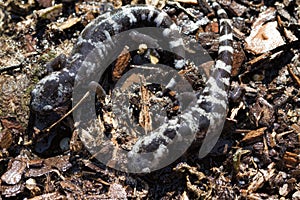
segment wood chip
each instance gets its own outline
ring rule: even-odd
[[[1,180],[6,183],[12,185],[17,184],[21,179],[23,174],[26,167],[26,163],[23,161],[15,159],[15,161],[14,159],[10,165],[9,170],[4,173],[1,177]]]
[[[25,176],[28,177],[37,177],[42,176],[49,173],[55,171],[53,172],[59,173],[60,170],[61,171],[62,172],[66,171],[68,169],[72,166],[70,162],[69,161],[69,156],[65,155],[67,156],[61,156],[51,157],[46,159],[42,159],[38,161],[38,165],[35,166],[31,168],[26,172]],[[58,171],[55,169],[58,169],[59,171]]]
[[[174,0],[177,2],[181,3],[192,4],[197,5],[198,3],[198,1],[196,0]]]
[[[0,134],[0,148],[4,149],[8,149],[11,145],[13,141],[11,131],[9,129],[5,129],[1,131]]]
[[[250,111],[251,117],[253,117],[257,126],[271,126],[271,125],[275,120],[274,112],[275,114],[274,106],[269,103],[268,101],[261,97],[258,97],[254,105],[250,107]]]
[[[2,186],[0,187],[1,195],[4,195],[6,197],[11,197],[15,196],[20,193],[23,192],[24,188],[24,184],[20,183],[20,184],[6,186]]]
[[[38,196],[28,199],[29,200],[41,200],[50,199],[54,200],[65,199],[67,198],[65,196],[60,194],[60,193],[56,191],[57,192],[50,193],[46,193],[42,195]]]
[[[292,168],[296,167],[299,163],[300,159],[299,161],[299,157],[298,154],[291,152],[285,152],[284,157],[283,155],[283,159],[286,165],[286,167],[291,168]]]
[[[300,85],[300,77],[298,76],[297,75],[294,71],[296,71],[296,67],[293,65],[288,64],[287,67],[288,65],[288,70],[293,79],[298,85],[299,87]]]
[[[297,200],[299,200],[300,198],[300,191],[296,191],[292,196],[292,199]]]
[[[284,44],[286,44],[285,43],[279,31],[277,30],[278,24],[277,22],[270,22],[257,29],[253,29],[249,36],[245,39],[246,43],[245,48],[246,50],[255,54],[259,54],[267,52],[275,48]]]
[[[252,29],[251,33],[250,34],[246,39],[245,49],[255,54],[257,54],[265,52],[273,48],[272,43],[273,39],[275,38],[273,34],[275,33],[282,39],[279,33],[276,28],[277,26],[277,22],[270,22],[266,24],[264,23],[266,22],[275,19],[276,15],[276,11],[275,8],[268,8],[267,10],[262,13],[260,13],[258,17],[252,25],[251,29]],[[265,45],[269,45],[267,46],[265,48]],[[274,31],[274,27],[275,25],[275,29]]]
[[[234,43],[234,50],[233,59],[232,70],[231,75],[233,76],[237,76],[239,73],[242,66],[242,65],[246,59],[246,57],[245,52],[244,52],[241,44],[239,43]]]
[[[40,4],[39,5],[45,8],[52,6],[52,4],[55,2],[52,0],[38,0],[36,1]]]
[[[267,128],[268,127],[264,127],[262,128],[248,132],[241,141],[242,142],[247,143],[251,143],[256,142],[260,140],[261,140],[262,136],[263,136],[264,132]]]
[[[108,196],[113,200],[122,199],[126,200],[127,198],[127,194],[125,189],[121,184],[113,183],[110,187],[108,192]]]
[[[43,159],[31,159],[33,160],[29,160],[27,163],[27,165],[29,168],[34,167],[42,167],[42,166],[44,163]]]
[[[239,17],[242,16],[247,9],[248,8],[240,4],[235,1],[232,1],[230,5],[229,6],[230,11],[234,13],[234,15],[239,16]]]
[[[166,0],[147,0],[145,1],[146,5],[149,5],[157,7],[159,9],[163,9],[161,8],[165,7],[166,3]]]
[[[63,180],[65,181],[60,181],[60,183],[59,183],[61,187],[65,190],[70,191],[73,193],[77,193],[81,194],[83,193],[81,188],[77,185],[72,183],[71,180]]]
[[[294,131],[298,134],[300,135],[300,125],[296,124],[292,124],[292,126],[291,126]]]
[[[62,9],[63,5],[61,4],[57,4],[51,7],[36,11],[35,14],[39,17],[44,19],[48,19],[52,20],[56,17],[60,15],[62,13]]]
[[[139,117],[139,124],[143,127],[146,132],[148,132],[152,131],[152,122],[151,117],[149,112],[150,100],[150,95],[148,90],[145,86],[146,82],[145,77],[140,77],[141,81],[140,94],[141,92],[141,111]]]
[[[112,75],[113,75],[112,78],[114,81],[118,80],[122,75],[127,67],[131,59],[131,56],[129,51],[129,47],[127,46],[124,47],[124,48],[117,59]]]
[[[253,178],[250,184],[247,189],[248,192],[251,193],[256,191],[260,188],[266,183],[270,180],[269,179],[275,175],[275,167],[274,169],[275,163],[271,163],[268,167],[268,170],[263,169],[259,170],[259,171]]]
[[[62,31],[71,27],[75,25],[79,22],[81,21],[81,19],[77,17],[73,18],[70,18],[66,21],[58,25],[58,29],[61,31]]]

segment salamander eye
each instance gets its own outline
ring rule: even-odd
[[[47,105],[43,107],[42,110],[44,112],[48,112],[53,110],[53,106],[49,105]]]

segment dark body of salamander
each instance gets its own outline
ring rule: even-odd
[[[172,49],[178,49],[183,48],[183,42],[176,37],[172,38],[173,32],[177,32],[177,27],[167,14],[153,7],[141,5],[136,6],[127,6],[115,11],[106,13],[97,18],[86,27],[81,34],[74,48],[70,57],[66,60],[65,67],[60,71],[53,72],[38,82],[31,94],[31,104],[30,102],[32,126],[40,130],[46,129],[70,110],[72,105],[72,93],[76,75],[87,55],[95,48],[100,47],[102,42],[117,34],[131,29],[143,27],[157,27],[167,29],[165,37],[170,37],[169,46]],[[211,69],[211,75],[206,83],[206,87],[198,97],[197,102],[195,102],[190,111],[180,117],[179,124],[175,126],[173,121],[166,123],[164,127],[160,128],[145,139],[144,140],[148,142],[139,141],[136,145],[136,149],[147,148],[146,142],[149,145],[155,141],[162,143],[156,147],[161,148],[171,139],[176,135],[183,135],[187,129],[203,129],[202,125],[202,121],[210,122],[212,132],[224,123],[219,119],[227,110],[227,91],[229,86],[229,82],[232,60],[232,28],[225,12],[217,3],[212,3],[212,7],[216,8],[220,21],[220,40],[219,55],[215,64]],[[202,120],[199,124],[194,124],[193,120],[189,120],[196,115],[197,121]],[[103,58],[98,59],[105,59],[105,54],[106,50],[104,49]],[[106,44],[103,48],[109,48]]]

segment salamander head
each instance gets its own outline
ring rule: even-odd
[[[73,82],[67,74],[63,72],[54,72],[41,80],[37,84],[31,93],[31,101],[30,105],[31,111],[36,115],[34,125],[38,129],[42,130],[52,123],[56,121],[67,112],[70,107],[71,103],[72,88]]]
[[[57,136],[61,135],[66,134],[66,130],[70,130],[71,124],[69,123],[70,117],[69,117],[63,121],[64,125],[61,123],[50,130],[47,130],[49,127],[60,119],[70,110],[71,106],[71,102],[72,90],[74,79],[66,70],[63,70],[59,72],[54,72],[40,80],[32,91],[31,93],[30,112],[30,122],[28,128],[28,133],[31,135],[37,135],[33,137],[35,141],[35,151],[38,153],[43,153],[49,149],[53,139]],[[41,132],[37,134],[37,132]]]

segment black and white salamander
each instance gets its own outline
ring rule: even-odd
[[[70,57],[68,57],[62,70],[53,72],[39,81],[31,93],[31,101],[30,105],[32,117],[34,122],[33,126],[41,130],[47,128],[71,109],[72,105],[72,94],[75,78],[78,71],[86,57],[95,47],[99,47],[103,41],[121,32],[140,27],[157,27],[166,29],[165,36],[170,37],[173,31],[177,31],[177,26],[167,14],[153,7],[140,5],[134,6],[125,6],[118,10],[106,13],[100,16],[90,23],[82,32],[74,48]],[[230,83],[230,75],[231,71],[233,50],[232,45],[232,28],[231,23],[225,11],[221,8],[219,4],[213,1],[208,1],[217,12],[219,19],[220,29],[220,33],[218,57],[214,65],[210,70],[210,76],[202,93],[197,95],[197,100],[189,109],[191,110],[184,113],[174,120],[170,120],[156,130],[136,142],[134,146],[131,154],[147,151],[156,151],[155,158],[155,162],[147,160],[137,160],[143,169],[147,166],[155,166],[159,160],[167,155],[166,147],[172,140],[175,136],[182,138],[186,132],[192,131],[207,130],[208,125],[210,127],[209,131],[204,134],[212,136],[205,141],[209,143],[210,138],[214,137],[214,130],[223,126],[224,120],[224,115],[227,111],[227,94]],[[171,38],[169,44],[170,48],[182,48],[183,44],[176,38]],[[103,57],[98,60],[105,59],[105,53],[103,53]],[[104,48],[110,48],[106,45],[102,45]],[[102,53],[107,51],[103,48]],[[207,150],[201,151],[205,154]],[[158,145],[152,145],[158,142]],[[198,124],[194,124],[196,120]],[[198,120],[191,119],[195,118]]]

